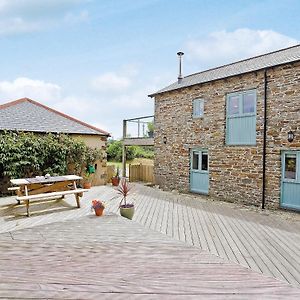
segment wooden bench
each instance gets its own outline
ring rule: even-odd
[[[7,190],[12,192],[12,196],[15,192],[18,196],[20,189],[20,187],[9,187]],[[18,204],[20,204],[20,200],[17,200]]]
[[[10,187],[6,190],[11,191],[16,191],[20,190],[20,187]]]
[[[25,202],[27,211],[27,216],[29,216],[29,204],[30,200],[34,200],[51,199],[58,197],[60,197],[71,194],[74,194],[76,198],[77,206],[79,209],[80,207],[80,198],[79,194],[83,194],[81,193],[90,191],[87,189],[77,188],[75,189],[66,191],[54,192],[44,193],[31,195],[25,196],[20,196],[16,197],[16,199],[18,202],[23,201]]]

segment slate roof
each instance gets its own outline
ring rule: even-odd
[[[272,52],[254,57],[229,64],[204,71],[187,76],[182,79],[181,83],[176,82],[148,96],[152,97],[165,92],[179,89],[202,83],[208,82],[229,77],[251,72],[261,70],[270,67],[272,67],[298,61],[300,60],[300,45],[296,45],[291,47]]]
[[[14,130],[36,132],[45,132],[75,134],[85,134],[109,136],[109,133],[71,117],[53,109],[33,100],[26,98],[21,99],[0,105],[0,130]]]

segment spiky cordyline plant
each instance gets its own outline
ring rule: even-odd
[[[122,178],[119,185],[117,189],[118,193],[122,196],[122,198],[120,202],[119,207],[128,208],[132,207],[135,205],[132,203],[127,203],[127,197],[131,189],[131,187],[126,179],[127,178]]]

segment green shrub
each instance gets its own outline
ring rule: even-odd
[[[120,141],[110,140],[108,143],[107,152],[107,156],[108,160],[118,161],[122,161],[122,142]]]
[[[126,147],[126,159],[128,160],[132,160],[135,158],[146,158],[153,159],[154,157],[153,147],[152,147],[131,146]],[[109,140],[108,144],[107,153],[107,157],[109,161],[114,161],[121,162],[122,160],[122,141]]]
[[[61,175],[66,174],[69,166],[73,166],[74,173],[80,175],[86,166],[93,163],[102,156],[101,150],[89,148],[81,141],[66,135],[44,134],[38,134],[18,132],[2,132],[0,135],[0,177],[7,176],[11,178],[21,178],[47,174],[48,173],[52,175]]]

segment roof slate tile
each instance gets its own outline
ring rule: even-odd
[[[54,132],[74,134],[109,135],[109,133],[59,112],[37,102],[27,98],[23,98],[15,101],[0,105],[0,130],[13,130],[37,132]]]
[[[148,96],[152,97],[158,94],[187,87],[194,85],[212,81],[242,74],[260,70],[266,68],[298,61],[300,60],[300,44],[292,47],[287,48],[269,53],[254,57],[218,67],[184,77],[180,83],[176,82]]]

